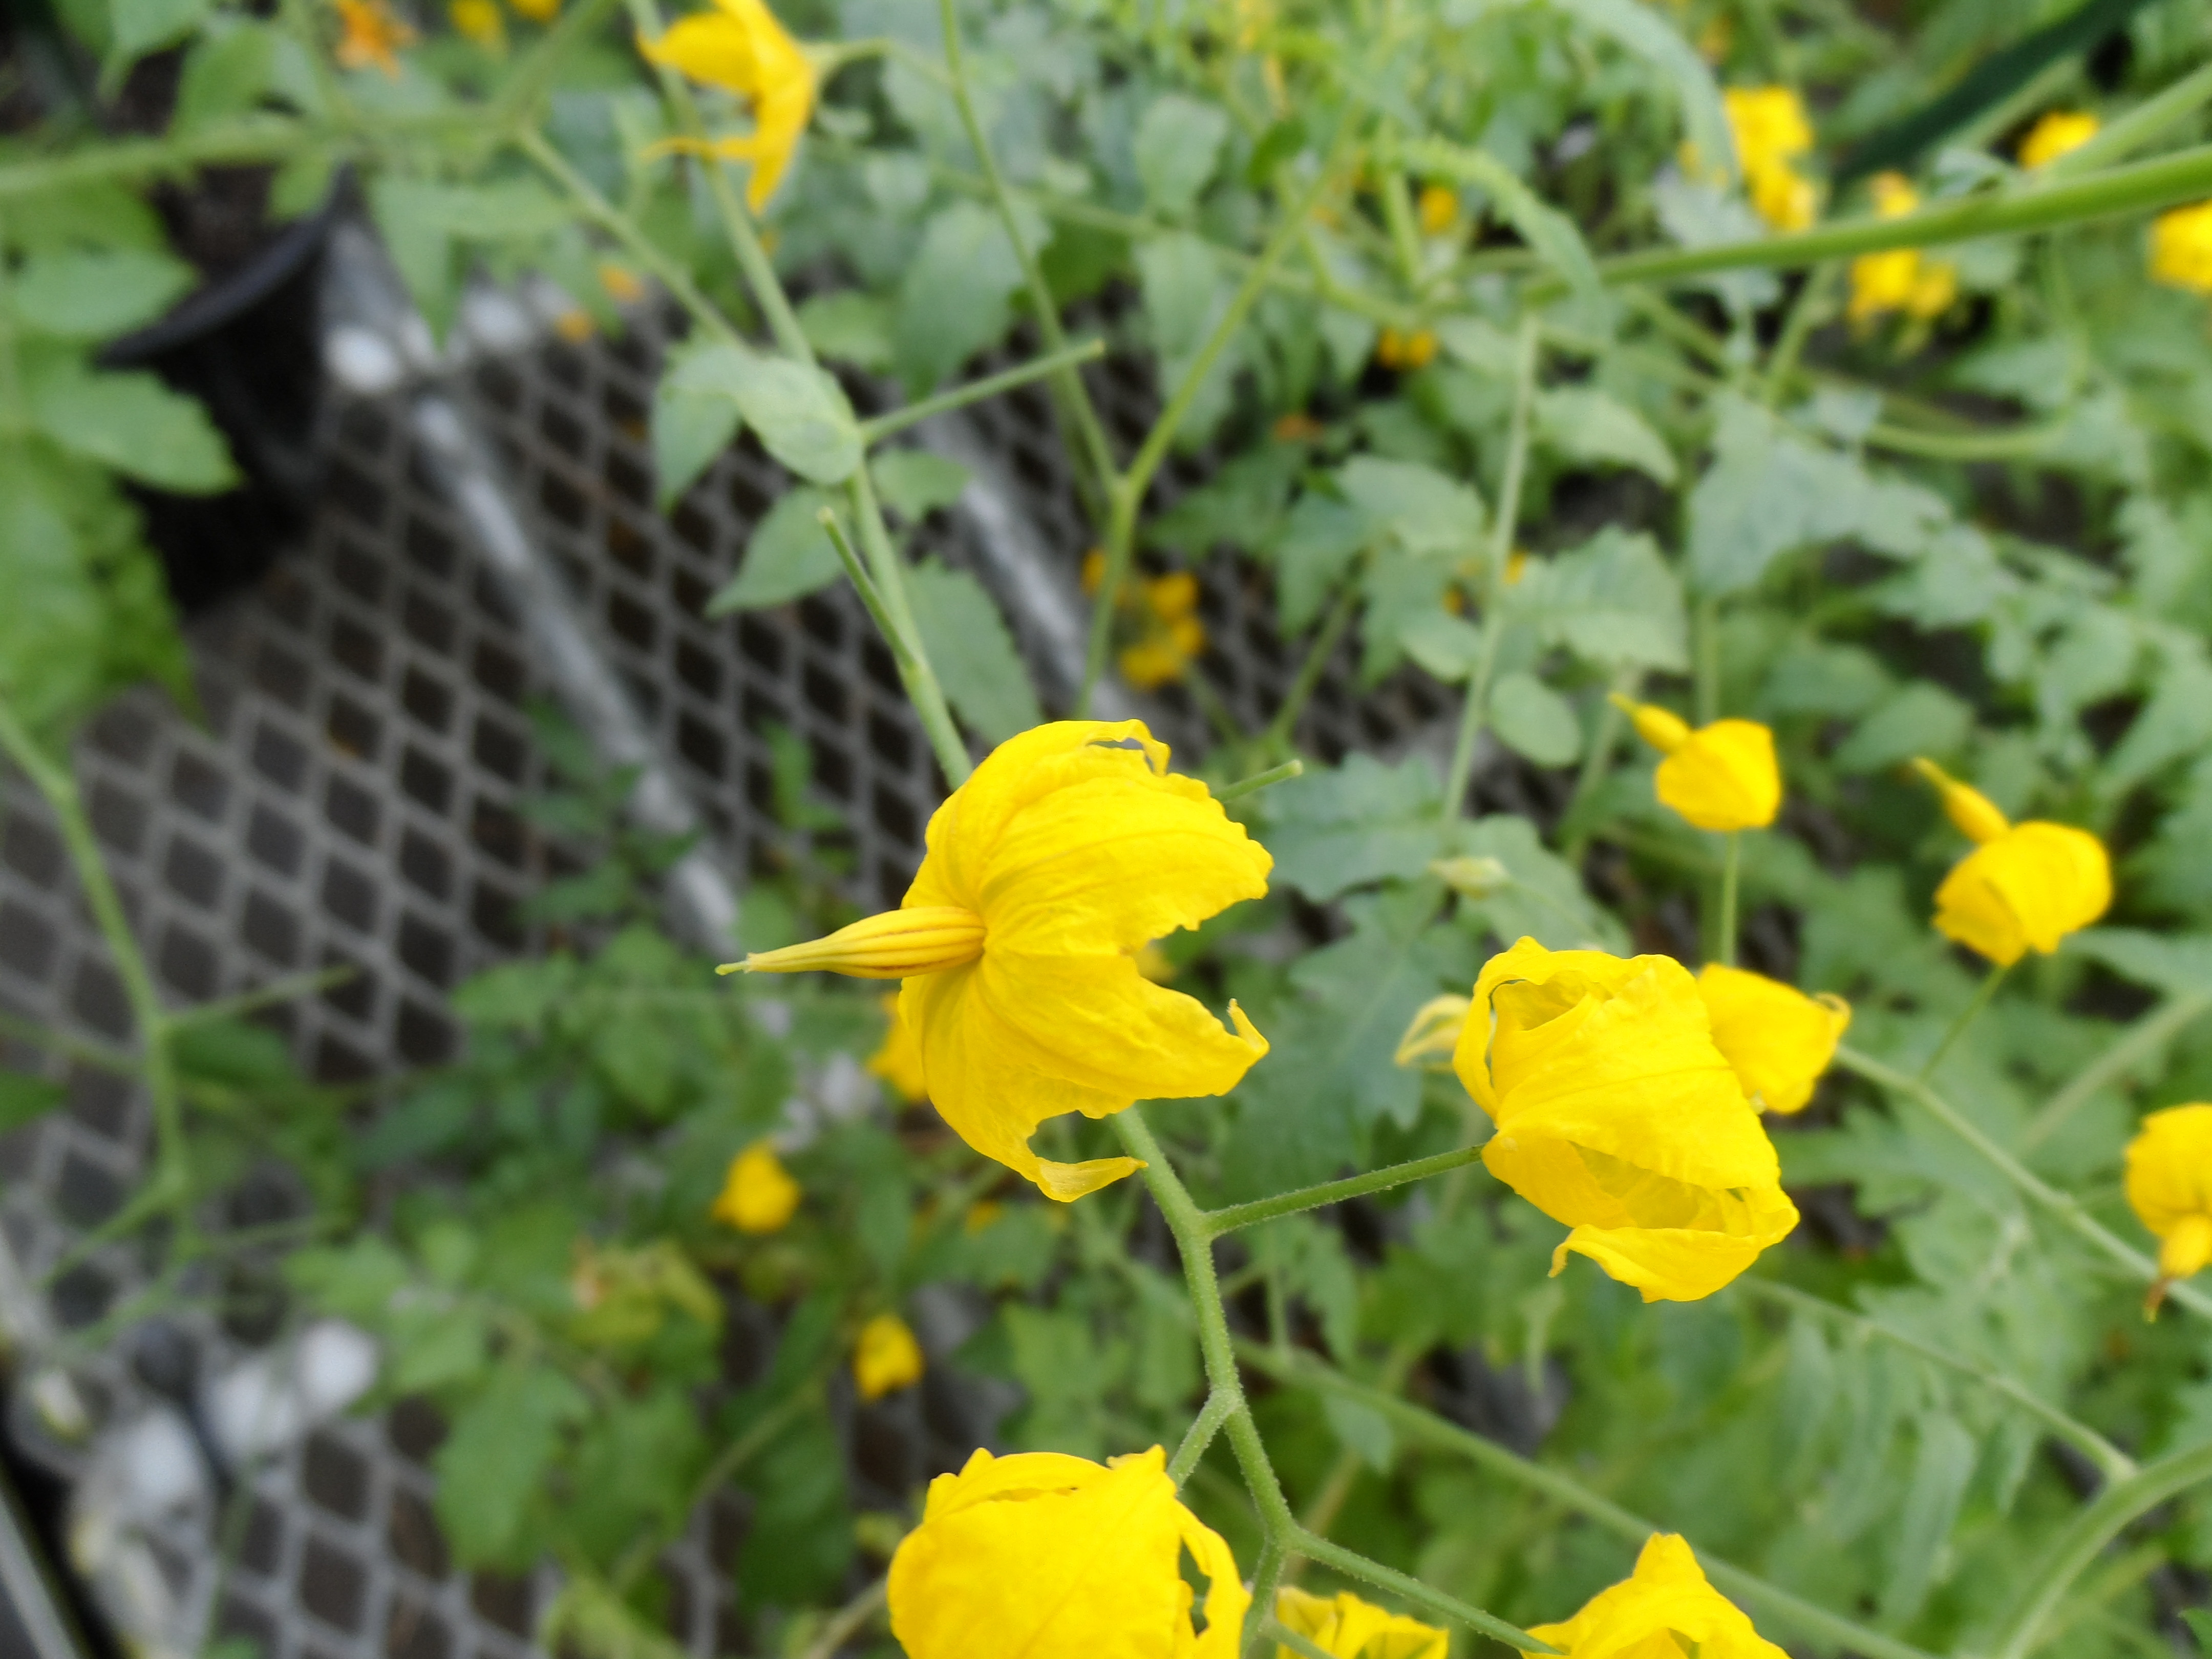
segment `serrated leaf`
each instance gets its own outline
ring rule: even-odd
[[[1961,753],[1973,726],[1973,710],[1954,694],[1929,682],[1918,681],[1905,687],[1870,712],[1832,757],[1835,766],[1844,772],[1870,772],[1904,763],[1918,755],[1943,759]]]
[[[824,485],[844,482],[860,464],[864,449],[859,426],[842,387],[820,368],[785,357],[755,357],[733,388],[737,404],[769,454],[804,478]]]
[[[1019,262],[997,216],[980,203],[959,200],[942,209],[929,219],[901,283],[891,331],[895,358],[908,392],[918,396],[939,384],[970,356],[1003,335],[1010,319],[1009,300],[1024,278]]]
[[[834,499],[827,492],[800,485],[785,493],[749,537],[744,562],[734,579],[709,599],[705,613],[711,617],[784,604],[828,586],[843,574],[843,564],[834,543],[818,520],[817,514]]]
[[[1229,129],[1229,117],[1218,104],[1198,100],[1171,91],[1153,100],[1139,123],[1133,141],[1133,160],[1148,202],[1155,211],[1171,219],[1186,216],[1213,174]]]
[[[799,307],[797,315],[803,332],[817,353],[824,358],[848,363],[871,374],[887,373],[894,364],[891,308],[885,301],[856,289],[845,289],[812,296]]]
[[[215,494],[235,485],[239,478],[223,438],[198,403],[169,388],[149,371],[87,372],[74,363],[53,366],[30,387],[30,414],[36,428],[63,447],[138,481],[182,494]]]
[[[1463,619],[1441,611],[1431,611],[1412,617],[1400,627],[1397,635],[1407,655],[1428,672],[1448,684],[1463,680],[1474,670],[1483,653],[1484,638],[1482,631]]]
[[[278,37],[275,28],[264,23],[246,21],[221,34],[203,37],[187,55],[179,83],[172,133],[185,133],[252,108],[270,89]]]
[[[2069,936],[2063,948],[2101,962],[2130,980],[2174,994],[2212,995],[2212,933],[2155,934],[2133,929],[2103,927],[2086,930]]]
[[[1026,668],[995,603],[972,574],[946,568],[933,560],[908,571],[908,588],[916,624],[949,701],[964,722],[991,743],[1000,743],[1040,723],[1042,718]]]
[[[1408,551],[1422,556],[1468,552],[1477,548],[1486,518],[1482,498],[1472,487],[1423,464],[1362,455],[1346,463],[1336,474],[1336,484],[1346,500],[1363,510],[1372,522],[1387,527]]]
[[[1357,885],[1390,878],[1409,879],[1420,875],[1440,850],[1439,784],[1427,761],[1412,755],[1393,768],[1370,756],[1355,752],[1335,769],[1316,768],[1265,793],[1265,842],[1274,857],[1274,879],[1297,888],[1316,902],[1327,902]]]
[[[650,417],[650,433],[657,476],[659,503],[664,509],[691,486],[708,465],[735,440],[743,419],[734,392],[750,367],[750,353],[725,343],[694,341],[672,351],[654,392]]]
[[[1582,751],[1582,732],[1571,705],[1533,675],[1518,672],[1501,676],[1490,692],[1490,723],[1501,742],[1540,766],[1563,766],[1572,763]]]
[[[1568,284],[1581,306],[1601,315],[1608,306],[1593,258],[1574,221],[1542,201],[1518,175],[1488,152],[1438,139],[1424,139],[1402,145],[1401,153],[1408,165],[1423,173],[1456,179],[1485,191],[1530,248]]]
[[[562,1428],[589,1414],[590,1401],[574,1383],[550,1368],[514,1363],[502,1367],[488,1388],[455,1416],[451,1432],[431,1460],[439,1481],[434,1505],[441,1528],[462,1565],[519,1570],[530,1565],[542,1540],[532,1521],[540,1485],[560,1448]]]
[[[208,11],[208,0],[109,0],[109,20],[113,57],[125,64],[155,49],[176,42],[198,27]]]
[[[167,253],[138,249],[114,249],[97,252],[82,250],[38,254],[27,259],[15,277],[10,295],[16,319],[26,329],[62,337],[89,340],[111,338],[154,320],[194,285],[197,276],[191,266]]]
[[[1309,490],[1290,510],[1276,548],[1278,611],[1285,634],[1300,632],[1318,617],[1323,601],[1360,552],[1380,531],[1364,509],[1317,490]]]
[[[931,511],[952,505],[959,498],[972,477],[968,468],[957,462],[923,449],[896,449],[881,453],[870,463],[871,477],[884,503],[908,520],[919,521]]]
[[[1623,928],[1589,898],[1576,870],[1547,848],[1534,823],[1517,816],[1498,813],[1456,827],[1444,848],[1453,854],[1493,860],[1505,870],[1508,879],[1490,888],[1479,900],[1461,899],[1461,920],[1486,931],[1503,945],[1528,935],[1550,949],[1624,950],[1628,943]]]
[[[1546,441],[1570,459],[1587,463],[1607,463],[1636,468],[1663,485],[1673,486],[1680,473],[1674,457],[1662,438],[1636,411],[1596,388],[1580,386],[1547,390],[1539,394],[1536,408],[1538,430]]]
[[[1678,672],[1688,667],[1686,611],[1680,582],[1650,537],[1607,527],[1580,547],[1545,561],[1531,561],[1520,580],[1507,591],[1505,604],[1513,620],[1534,629],[1546,644],[1564,647],[1592,662]]]

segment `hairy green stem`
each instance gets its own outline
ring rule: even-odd
[[[1225,802],[1243,798],[1278,783],[1302,776],[1305,769],[1304,761],[1294,758],[1275,767],[1231,783],[1212,792],[1215,800]]]
[[[2162,1276],[2155,1261],[2128,1244],[2087,1214],[2075,1197],[2049,1186],[1947,1101],[1922,1077],[1908,1075],[1844,1045],[1836,1051],[1837,1063],[1890,1092],[1911,1099],[1964,1140],[2014,1184],[2029,1199],[2095,1249],[2147,1285],[2156,1285]],[[2212,1299],[2184,1282],[2169,1285],[2165,1295],[2199,1315],[2212,1317]]]
[[[2027,1580],[2035,1591],[1995,1645],[1995,1659],[2025,1659],[2037,1649],[2050,1620],[2082,1572],[2125,1528],[2186,1488],[2212,1477],[2212,1445],[2199,1445],[2144,1467],[2130,1479],[2112,1483],[2071,1517],[2052,1544],[2045,1558]]]
[[[1917,1075],[1923,1081],[1933,1076],[1944,1058],[1988,1006],[2009,971],[2009,964],[1993,964],[1973,995],[1948,1027],[1933,1051],[1918,1070]]]
[[[1731,830],[1725,835],[1726,844],[1720,888],[1717,961],[1731,968],[1736,964],[1738,951],[1738,909],[1741,831]]]
[[[939,15],[949,89],[982,174],[983,183],[1024,274],[1037,327],[1049,355],[1061,354],[1068,347],[1057,300],[1023,230],[1016,206],[974,105],[960,34],[956,0],[939,0]],[[1118,476],[1105,429],[1072,358],[1055,368],[1053,392],[1063,419],[1073,425],[1087,468],[1079,467],[1078,477],[1086,479],[1095,509],[1112,501]]]
[[[1606,1498],[1568,1474],[1524,1457],[1394,1394],[1357,1382],[1308,1354],[1279,1355],[1258,1342],[1239,1341],[1236,1350],[1243,1363],[1286,1385],[1317,1389],[1370,1407],[1411,1439],[1455,1452],[1504,1479],[1552,1498],[1635,1546],[1666,1528]],[[1839,1646],[1871,1659],[1932,1659],[1926,1653],[1804,1600],[1731,1563],[1699,1551],[1699,1561],[1713,1583],[1729,1595],[1789,1625],[1809,1640]]]
[[[1455,822],[1463,815],[1477,743],[1486,720],[1489,684],[1504,633],[1506,576],[1516,533],[1530,436],[1540,331],[1533,312],[1522,317],[1516,343],[1515,396],[1509,425],[1507,450],[1486,565],[1481,644],[1468,679],[1465,698],[1444,786],[1443,811],[1447,823]]]
[[[1110,498],[1104,575],[1096,597],[1084,677],[1073,712],[1077,718],[1085,717],[1110,650],[1114,614],[1133,556],[1136,522],[1148,489],[1212,369],[1267,288],[1267,277],[1297,240],[1308,216],[1332,182],[1339,145],[1318,170],[1314,182],[1284,214],[1206,341],[1188,364],[1184,374],[1125,471],[1115,481]]]
[[[1971,1359],[1961,1358],[1872,1317],[1780,1282],[1747,1275],[1735,1282],[1741,1293],[1881,1339],[1971,1380],[2008,1400],[2094,1461],[2109,1481],[2131,1478],[2139,1468],[2134,1460],[2096,1430],[2041,1399],[2014,1378]]]
[[[1468,1165],[1480,1159],[1481,1147],[1462,1148],[1391,1165],[1361,1175],[1316,1185],[1218,1210],[1200,1212],[1199,1218],[1206,1237],[1213,1238],[1285,1216],[1409,1183]]]
[[[1237,1401],[1219,1390],[1210,1390],[1205,1402],[1167,1466],[1166,1474],[1179,1487],[1188,1480],[1229,1416],[1237,1409]]]
[[[1290,1547],[1294,1553],[1392,1592],[1433,1613],[1526,1653],[1558,1654],[1560,1650],[1485,1611],[1433,1589],[1413,1578],[1300,1528],[1292,1534]]]
[[[949,784],[957,789],[974,768],[923,643],[905,583],[902,562],[885,526],[866,465],[855,469],[847,488],[860,526],[862,549],[883,609],[905,647],[901,668],[902,684]]]
[[[2021,1140],[2023,1151],[2032,1152],[2069,1120],[2076,1110],[2107,1085],[2116,1083],[2212,1007],[2212,994],[2187,990],[2177,994],[2136,1021],[2125,1035],[2084,1067],[2044,1104],[2023,1131]]]
[[[973,380],[860,423],[863,443],[871,447],[937,415],[965,407],[1042,379],[1054,376],[1073,365],[1101,358],[1105,353],[1104,342],[1094,339],[1078,345],[1066,346],[1012,368]]]

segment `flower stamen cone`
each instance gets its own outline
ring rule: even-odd
[[[957,906],[922,906],[887,912],[864,918],[824,938],[764,952],[750,953],[743,962],[721,965],[718,973],[829,971],[859,978],[889,979],[948,971],[975,961],[984,951],[985,927],[981,917]]]
[[[1448,1069],[1468,1018],[1472,1000],[1465,995],[1445,994],[1431,1000],[1415,1012],[1394,1054],[1397,1066]]]
[[[2007,817],[1980,792],[1955,779],[1926,757],[1917,757],[1912,763],[1915,770],[1938,790],[1940,800],[1947,817],[1960,832],[1978,844],[1987,844],[2004,836],[2012,828]]]

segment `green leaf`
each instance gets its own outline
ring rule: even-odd
[[[1973,710],[1954,695],[1930,682],[1913,682],[1880,705],[1864,719],[1832,757],[1840,771],[1865,773],[1899,764],[1918,755],[1943,759],[1962,752],[1973,727]]]
[[[1919,1417],[1915,1463],[1900,1516],[1889,1540],[1888,1572],[1882,1584],[1880,1605],[1882,1620],[1892,1627],[1900,1627],[1918,1614],[1934,1585],[1978,1458],[1977,1438],[1953,1416],[1929,1411]]]
[[[1176,232],[1141,242],[1135,253],[1146,315],[1154,349],[1164,364],[1181,364],[1194,356],[1204,343],[1225,301],[1218,262],[1212,244],[1188,232]],[[1163,384],[1173,384],[1180,374],[1167,373]]]
[[[182,494],[212,494],[228,489],[239,481],[224,440],[198,402],[171,390],[149,371],[87,372],[76,362],[50,364],[29,387],[30,416],[36,428],[64,449],[100,462],[136,480]]]
[[[1427,611],[1411,617],[1399,628],[1398,637],[1407,655],[1430,673],[1449,684],[1464,680],[1474,671],[1483,654],[1484,639],[1483,631],[1460,617],[1441,611]]]
[[[113,181],[84,179],[20,197],[10,203],[8,226],[10,239],[26,254],[65,251],[73,248],[128,248],[155,252],[167,252],[167,235],[157,213],[126,187]]]
[[[980,203],[959,200],[940,210],[925,224],[921,241],[902,281],[891,331],[895,360],[908,393],[918,396],[935,387],[978,351],[1003,336],[1010,321],[1009,299],[1024,279],[1018,259],[998,216]]]
[[[252,109],[270,89],[278,37],[276,28],[265,23],[244,22],[219,35],[209,34],[195,44],[186,58],[180,79],[172,133],[184,134]]]
[[[817,516],[834,499],[829,493],[802,485],[786,492],[748,538],[744,558],[735,578],[709,599],[706,613],[712,617],[736,611],[763,608],[783,604],[824,587],[842,576],[844,568],[835,544]]]
[[[450,1434],[432,1459],[438,1480],[434,1508],[458,1559],[465,1566],[492,1566],[516,1571],[531,1565],[543,1541],[539,1527],[533,1523],[541,1483],[560,1449],[562,1429],[589,1414],[590,1401],[564,1375],[549,1368],[514,1362],[501,1368],[488,1388],[456,1416]]]
[[[972,476],[965,465],[922,449],[894,449],[880,454],[870,463],[871,475],[882,501],[892,510],[910,521],[919,521],[931,511],[952,505],[959,498]]]
[[[1674,458],[1662,437],[1636,411],[1595,387],[1577,386],[1545,391],[1539,395],[1536,406],[1537,428],[1544,441],[1571,459],[1585,463],[1620,465],[1641,471],[1662,485],[1672,486],[1679,475]]]
[[[1536,827],[1524,817],[1498,813],[1460,826],[1451,836],[1448,850],[1455,854],[1496,860],[1506,872],[1507,880],[1489,887],[1479,898],[1462,897],[1460,915],[1463,921],[1487,930],[1503,945],[1529,935],[1550,949],[1596,948],[1616,952],[1628,945],[1623,928],[1589,898],[1576,870],[1546,847]]]
[[[988,741],[997,744],[1041,723],[1042,718],[1024,665],[995,604],[972,574],[948,569],[933,560],[908,571],[909,594],[917,629],[948,699],[964,721]]]
[[[1394,1459],[1395,1448],[1395,1431],[1389,1419],[1370,1406],[1330,1394],[1323,1398],[1323,1409],[1327,1420],[1340,1443],[1376,1473],[1387,1473]]]
[[[15,276],[10,295],[17,320],[27,330],[72,339],[102,340],[123,334],[160,316],[198,281],[191,267],[171,255],[155,251],[120,248],[113,250],[58,252],[32,256]]]
[[[1348,462],[1336,473],[1337,486],[1346,499],[1364,510],[1372,522],[1386,526],[1407,550],[1418,556],[1465,554],[1478,550],[1486,518],[1484,502],[1474,489],[1425,465],[1362,454]]]
[[[1582,750],[1582,732],[1571,705],[1532,674],[1518,672],[1501,676],[1490,693],[1490,720],[1497,737],[1509,747],[1540,766],[1564,766],[1576,760]]]
[[[109,13],[112,58],[126,64],[157,48],[174,43],[198,28],[208,13],[208,0],[110,0]]]
[[[798,307],[797,313],[802,331],[817,353],[823,358],[848,363],[872,374],[887,373],[893,368],[892,313],[888,301],[855,289],[811,296]]]
[[[1711,167],[1735,155],[1733,138],[1712,70],[1685,37],[1661,15],[1636,0],[1552,0],[1559,9],[1648,62],[1672,83],[1681,107],[1688,137]]]
[[[380,238],[410,297],[436,335],[441,337],[451,322],[458,300],[460,273],[459,251],[451,233],[445,188],[436,183],[380,173],[368,182],[368,200]]]
[[[779,1431],[763,1448],[741,1478],[754,1498],[753,1512],[738,1554],[735,1570],[744,1604],[754,1608],[766,1602],[793,1607],[834,1599],[854,1553],[852,1513],[845,1483],[846,1453],[824,1413],[811,1411]]]
[[[2212,933],[2160,935],[2132,929],[2105,927],[2085,930],[2068,937],[2063,948],[2101,962],[2126,978],[2172,994],[2212,994]]]
[[[267,1090],[301,1082],[285,1039],[270,1029],[236,1018],[194,1019],[178,1027],[170,1042],[178,1072],[187,1080],[243,1090]]]
[[[1360,552],[1382,532],[1366,510],[1321,490],[1310,490],[1291,508],[1275,549],[1279,614],[1285,634],[1299,633],[1318,617],[1323,601]]]
[[[824,485],[844,482],[861,462],[863,446],[858,424],[842,390],[830,376],[815,366],[781,357],[754,357],[733,389],[737,404],[769,454],[804,478]]]
[[[1200,101],[1171,91],[1154,100],[1139,121],[1133,140],[1133,161],[1148,203],[1154,211],[1173,220],[1187,216],[1214,173],[1229,130],[1229,116],[1217,103]]]
[[[650,417],[650,433],[658,482],[658,501],[663,510],[690,487],[707,466],[735,440],[743,419],[734,392],[750,367],[750,355],[738,347],[721,343],[691,341],[671,352],[653,397]]]
[[[386,1327],[391,1336],[391,1354],[382,1382],[393,1395],[424,1393],[474,1381],[490,1362],[490,1329],[483,1312],[466,1305],[442,1307],[422,1301],[398,1308]]]
[[[86,571],[75,530],[51,497],[52,486],[25,464],[0,469],[0,688],[37,729],[49,729],[86,708],[104,687],[101,642],[107,619],[100,594]]]
[[[2199,1608],[2186,1608],[2180,1611],[2180,1615],[2193,1636],[2201,1655],[2212,1655],[2212,1612]]]
[[[1602,317],[1610,307],[1591,255],[1574,221],[1543,202],[1514,171],[1487,152],[1441,140],[1425,139],[1402,145],[1401,152],[1406,161],[1418,171],[1456,179],[1487,192],[1501,214],[1539,257],[1566,282],[1582,307]]]
[[[1440,850],[1439,783],[1425,759],[1411,755],[1393,768],[1366,754],[1354,752],[1336,769],[1317,768],[1268,790],[1261,797],[1265,814],[1265,842],[1274,859],[1274,878],[1297,888],[1316,902],[1328,902],[1355,886],[1386,878],[1410,879],[1421,874]]]
[[[12,1070],[0,1069],[0,1134],[8,1133],[44,1115],[62,1102],[67,1091],[60,1084]]]
[[[1546,644],[1565,647],[1595,663],[1680,672],[1688,668],[1685,606],[1679,580],[1650,537],[1608,526],[1580,547],[1548,560],[1531,561],[1519,582],[1508,590],[1505,599],[1512,620],[1533,629]]]
[[[1853,718],[1863,714],[1892,692],[1893,681],[1879,658],[1862,647],[1803,638],[1792,640],[1775,654],[1758,699],[1760,711],[1769,715],[1813,714]]]
[[[532,1030],[541,1027],[574,991],[578,981],[578,965],[573,957],[559,951],[543,957],[498,965],[476,975],[456,989],[451,1000],[453,1011],[473,1025],[489,1030]]]

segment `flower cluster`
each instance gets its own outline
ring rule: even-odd
[[[1146,579],[1123,588],[1117,603],[1117,631],[1122,640],[1116,663],[1124,680],[1133,689],[1149,691],[1179,680],[1205,651],[1208,639],[1197,611],[1200,592],[1195,576],[1186,571]],[[1085,594],[1095,595],[1103,582],[1106,561],[1103,550],[1093,549],[1086,556],[1080,574]]]
[[[1915,320],[1930,321],[1949,309],[1958,295],[1957,271],[1953,264],[1928,258],[1917,248],[1897,248],[1861,256],[1852,261],[1848,316],[1854,321],[1864,321],[1886,313],[1900,313]],[[1883,219],[1904,218],[1920,206],[1919,194],[1904,177],[1892,172],[1876,175],[1871,185],[1875,213]]]
[[[1782,86],[1729,88],[1723,94],[1724,110],[1753,209],[1775,230],[1787,234],[1809,228],[1818,212],[1819,192],[1814,184],[1797,171],[1796,161],[1813,149],[1814,136],[1801,99],[1794,90]],[[1694,149],[1686,158],[1692,173],[1698,171]]]

